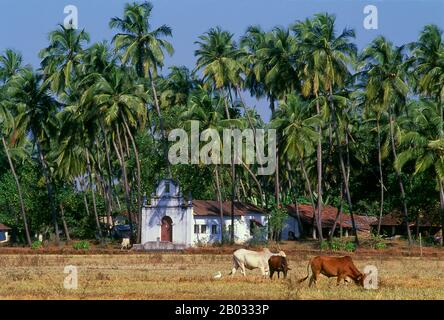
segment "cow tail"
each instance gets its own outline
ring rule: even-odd
[[[311,258],[307,266],[307,276],[304,278],[299,280],[298,282],[301,283],[308,279],[308,278],[310,275],[310,268],[309,270],[312,260]]]

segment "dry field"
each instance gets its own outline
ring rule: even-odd
[[[202,300],[215,299],[346,299],[444,299],[444,257],[404,257],[352,255],[355,263],[361,271],[366,265],[376,265],[379,271],[379,290],[365,290],[356,286],[352,283],[337,287],[335,281],[322,276],[316,288],[308,288],[308,281],[300,285],[297,280],[305,276],[308,258],[313,254],[288,254],[291,269],[288,279],[262,279],[258,270],[248,271],[245,279],[239,272],[232,278],[227,275],[231,266],[231,256],[227,254],[152,253],[137,254],[129,253],[123,254],[87,254],[83,255],[57,254],[0,254],[0,299],[198,299]],[[63,271],[66,265],[75,265],[78,269],[79,286],[77,290],[64,289],[63,282],[66,275]],[[222,279],[213,279],[213,275],[219,271],[223,274]]]

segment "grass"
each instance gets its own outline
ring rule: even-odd
[[[124,255],[88,254],[83,255],[35,254],[0,254],[0,299],[248,299],[261,300],[284,299],[444,299],[444,259],[429,257],[425,258],[411,257],[365,256],[353,255],[354,262],[361,271],[368,264],[377,266],[379,273],[379,290],[364,290],[351,283],[337,287],[334,278],[330,279],[322,276],[316,288],[308,288],[308,281],[300,285],[297,280],[305,276],[307,261],[313,255],[299,254],[288,255],[291,270],[287,279],[263,279],[258,270],[247,271],[246,279],[238,272],[233,278],[227,275],[231,267],[231,256],[227,254],[201,254],[157,253],[131,254]],[[79,286],[77,290],[64,289],[63,282],[66,275],[63,272],[66,265],[78,266]],[[213,279],[213,275],[219,271],[223,274],[222,279]]]

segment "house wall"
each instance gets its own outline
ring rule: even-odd
[[[213,216],[193,216],[192,237],[192,241],[193,245],[209,243],[220,242],[221,240],[221,230],[219,217]],[[234,222],[234,227],[235,243],[241,244],[252,239],[253,235],[250,232],[250,220],[254,220],[260,223],[264,226],[266,225],[266,216],[259,214],[248,214],[244,216],[236,216]],[[230,237],[229,226],[231,226],[231,216],[224,217],[225,236]],[[217,234],[212,234],[212,225],[217,225]],[[207,225],[206,232],[201,234],[201,225]],[[194,225],[199,225],[199,233],[195,233]]]
[[[188,246],[192,246],[201,243],[211,243],[221,241],[221,229],[219,217],[215,216],[198,216],[193,214],[193,209],[191,203],[184,202],[178,186],[175,185],[172,180],[165,179],[160,182],[155,193],[152,194],[150,204],[143,207],[142,212],[142,235],[141,243],[156,241],[161,237],[161,222],[163,217],[167,216],[171,218],[172,222],[172,243],[181,244]],[[261,214],[251,213],[244,216],[236,216],[234,224],[235,240],[236,243],[242,243],[251,239],[253,235],[250,234],[250,220],[254,220],[265,226],[267,223],[265,215]],[[227,215],[224,219],[225,234],[229,235],[229,226],[231,226],[231,217]],[[217,233],[212,235],[212,225],[217,225]],[[207,225],[206,232],[201,234],[201,225]],[[194,225],[199,225],[199,233],[195,233]],[[165,186],[168,182],[169,186]],[[267,235],[264,235],[265,240]]]
[[[9,237],[8,231],[0,231],[0,233],[4,234],[2,235],[4,236],[0,237],[0,243],[4,243],[9,241],[10,239],[10,235]],[[1,239],[5,239],[6,240],[1,240]]]

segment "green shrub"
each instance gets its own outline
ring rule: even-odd
[[[85,250],[89,250],[90,249],[90,245],[88,241],[80,241],[75,243],[74,243],[72,247],[77,250],[81,250],[81,249]]]
[[[328,242],[327,241],[323,241],[322,243],[321,241],[321,250],[325,250],[330,249],[330,246]]]
[[[350,252],[352,252],[356,250],[356,246],[354,242],[346,242],[344,246],[344,250]]]
[[[374,245],[375,249],[385,249],[387,247],[385,243],[383,242],[379,242]]]
[[[385,242],[384,241],[382,236],[378,236],[374,235],[370,241],[370,246],[375,249],[385,249],[387,246]]]
[[[42,247],[42,242],[40,241],[34,241],[31,246],[31,248],[35,250],[38,249]]]
[[[351,252],[356,250],[356,246],[354,242],[348,241],[341,241],[343,240],[337,238],[333,238],[332,241],[326,241],[322,242],[321,247],[322,250],[326,250],[329,249],[333,251],[346,251]]]

